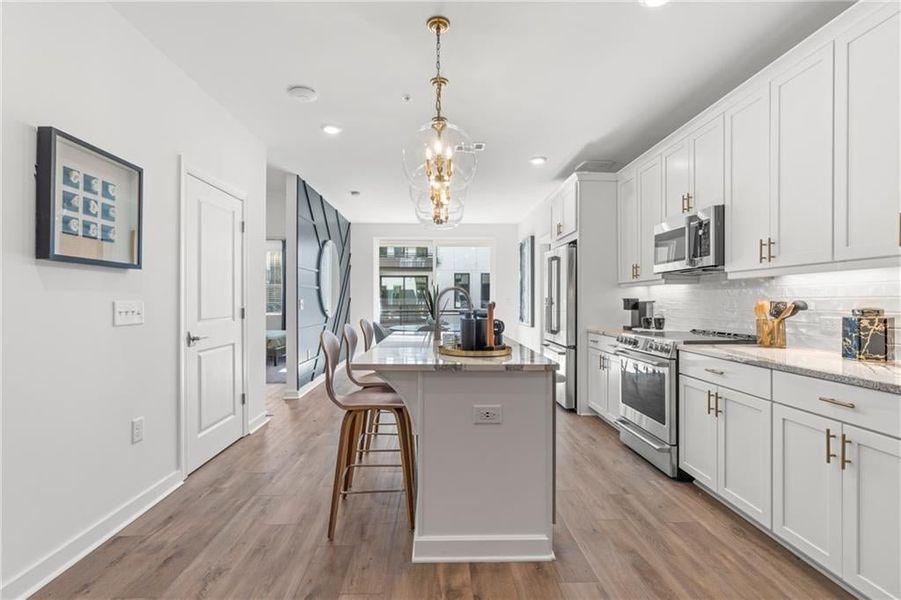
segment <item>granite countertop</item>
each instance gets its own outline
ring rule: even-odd
[[[481,372],[492,371],[554,371],[558,369],[558,363],[516,342],[505,336],[504,342],[513,349],[510,356],[486,358],[456,357],[439,354],[433,340],[433,333],[418,333],[414,334],[394,333],[373,347],[368,351],[355,357],[352,364],[354,369],[382,371],[423,371],[446,370]]]
[[[897,362],[882,363],[866,362],[844,359],[836,352],[799,348],[789,348],[783,349],[760,347],[753,345],[684,345],[679,347],[680,351],[693,353],[780,371],[822,379],[895,394],[901,395],[901,365]]]

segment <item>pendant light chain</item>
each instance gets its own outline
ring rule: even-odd
[[[436,100],[435,105],[437,118],[440,122],[441,116],[442,102],[442,90],[443,86],[441,76],[441,62],[440,58],[441,44],[441,34],[442,28],[440,25],[435,28],[436,38],[436,88]]]

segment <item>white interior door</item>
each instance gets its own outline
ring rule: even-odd
[[[186,348],[185,352],[186,426],[186,471],[191,472],[241,437],[244,431],[242,300],[243,249],[241,228],[243,203],[237,198],[188,173],[185,188],[185,302]]]

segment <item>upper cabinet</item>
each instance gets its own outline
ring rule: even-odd
[[[836,260],[848,260],[897,255],[901,249],[901,202],[899,198],[899,107],[901,103],[899,96],[899,31],[901,24],[898,3],[892,3],[869,18],[857,23],[836,39],[835,100],[836,104],[835,133],[835,216],[834,247]]]
[[[642,280],[652,268],[653,240],[645,231],[655,209],[653,194],[642,194],[642,169],[658,160],[661,180],[661,217],[669,217],[710,205],[726,203],[726,271],[732,276],[755,276],[830,268],[833,262],[854,261],[855,268],[882,265],[901,256],[901,207],[899,91],[901,18],[898,2],[859,2],[625,168],[638,199],[623,204],[636,211],[638,252],[630,250],[638,270],[624,278],[621,264],[620,282]],[[619,222],[633,224],[629,216]]]
[[[619,173],[618,180],[617,207],[618,255],[618,282],[623,283],[633,282],[636,278],[636,265],[640,264],[638,226],[637,189],[635,172]]]
[[[702,125],[663,151],[662,155],[663,169],[663,188],[665,217],[669,217],[690,211],[697,208],[723,203],[724,195],[724,135],[722,114]]]
[[[551,236],[553,241],[562,241],[574,237],[578,231],[578,192],[579,180],[571,177],[550,199],[551,215]]]
[[[637,170],[638,204],[639,215],[638,219],[639,231],[638,240],[640,244],[639,261],[637,266],[635,280],[644,282],[661,279],[661,275],[655,275],[653,270],[654,264],[654,227],[664,219],[661,161],[660,157],[654,157],[646,163],[641,165]]]
[[[832,260],[832,233],[833,211],[832,193],[833,137],[833,44],[829,43],[814,53],[776,74],[771,83],[770,184],[770,232],[767,238],[765,252],[767,263],[776,266],[789,266],[828,262]]]

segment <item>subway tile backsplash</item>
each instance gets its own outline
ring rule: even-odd
[[[670,284],[623,289],[622,295],[655,301],[655,313],[666,315],[666,329],[681,330],[704,328],[751,333],[755,331],[753,308],[757,300],[805,300],[810,307],[787,321],[788,346],[822,349],[841,353],[841,317],[850,315],[851,308],[868,306],[884,308],[887,315],[895,318],[894,344],[896,361],[899,357],[901,325],[901,268],[884,268],[853,271],[845,271],[741,280],[713,280],[690,284]]]

